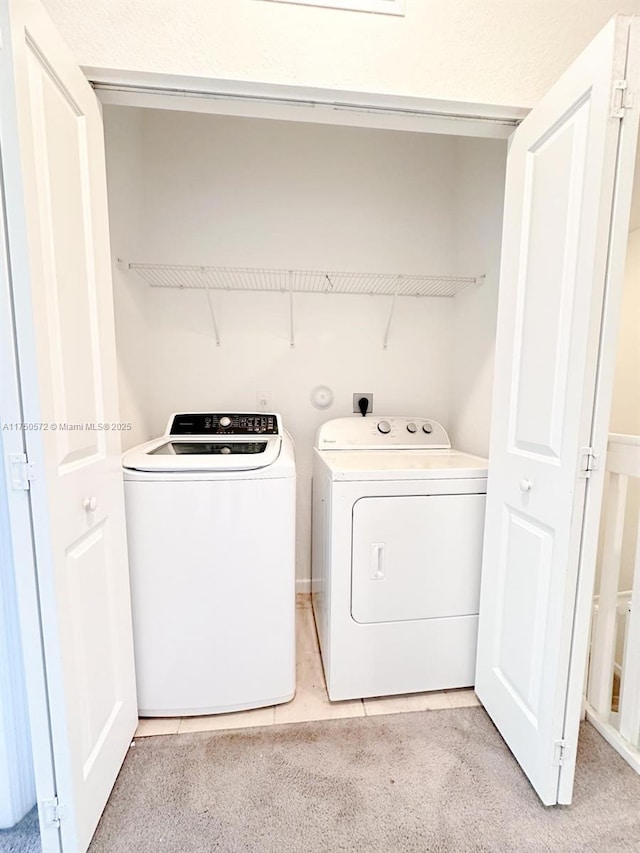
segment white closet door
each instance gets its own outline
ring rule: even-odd
[[[545,805],[571,801],[582,684],[574,672],[583,668],[590,608],[575,606],[578,589],[589,599],[595,560],[594,538],[585,549],[585,499],[590,498],[590,521],[596,525],[602,479],[590,480],[580,471],[595,435],[606,436],[611,375],[600,368],[610,359],[617,319],[612,306],[620,289],[622,241],[612,242],[612,232],[626,232],[629,211],[618,190],[632,175],[631,145],[619,156],[622,121],[637,129],[637,114],[619,107],[622,90],[616,87],[626,71],[632,19],[616,18],[601,32],[514,133],[508,157],[494,393],[476,680],[476,692]],[[596,392],[602,398],[593,415]],[[606,444],[595,449],[604,455]]]
[[[2,28],[2,169],[25,421],[34,424],[25,431],[27,452],[36,474],[30,490],[57,790],[62,815],[60,828],[64,853],[86,850],[134,732],[137,718],[119,434],[98,426],[119,421],[102,123],[99,106],[92,90],[39,5],[29,0],[2,4],[0,24]]]

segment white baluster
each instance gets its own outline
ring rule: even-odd
[[[610,473],[607,496],[607,509],[600,586],[598,614],[595,626],[592,651],[589,680],[588,701],[597,712],[606,718],[610,716],[616,639],[616,614],[621,556],[628,478],[623,474]]]
[[[627,618],[627,628],[621,680],[621,687],[619,711],[620,715],[620,735],[637,748],[640,748],[640,513],[637,522],[637,534],[632,594],[629,614]]]

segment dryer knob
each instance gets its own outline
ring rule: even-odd
[[[415,423],[411,422],[407,424],[407,430],[408,432],[413,434],[417,432],[417,427]]]
[[[383,420],[378,423],[377,428],[380,433],[384,434],[388,434],[391,430],[391,424],[387,421]]]
[[[425,423],[422,428],[424,433],[428,434],[432,434],[433,429],[432,425],[429,423]]]
[[[223,416],[222,418],[221,416],[219,423],[221,427],[226,428],[230,426],[231,424],[231,420],[232,419],[227,416]]]

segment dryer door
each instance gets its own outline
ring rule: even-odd
[[[351,615],[358,623],[374,623],[473,615],[478,613],[485,501],[484,494],[371,497],[362,498],[355,503],[353,513]]]

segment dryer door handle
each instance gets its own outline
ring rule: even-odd
[[[373,543],[371,546],[371,580],[384,580],[386,576],[385,573],[385,543]]]

